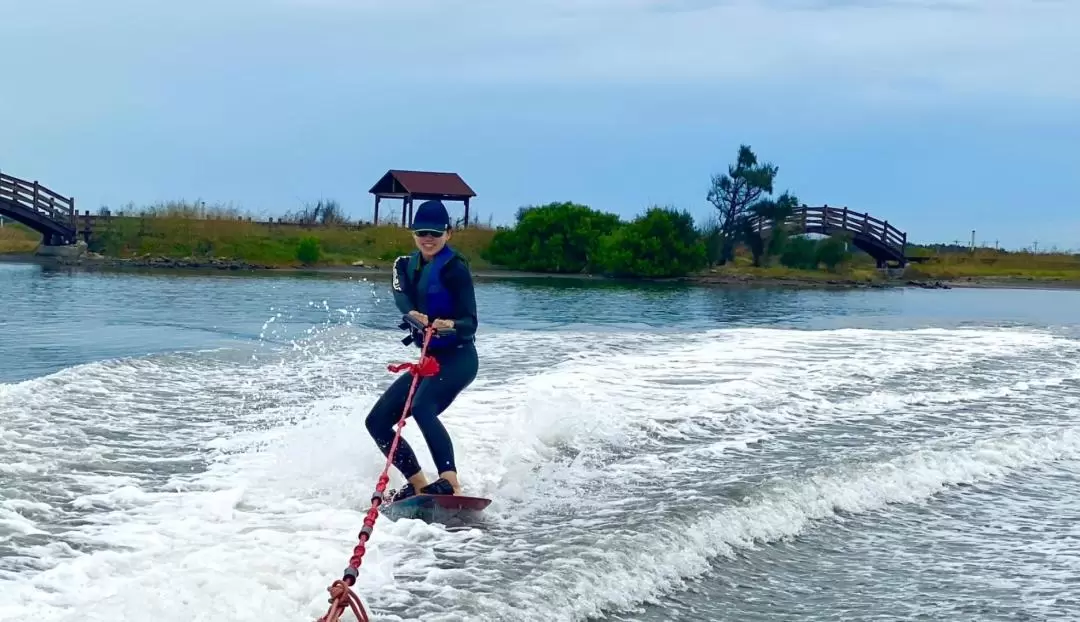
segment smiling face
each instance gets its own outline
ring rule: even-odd
[[[413,232],[414,240],[417,247],[425,258],[429,259],[442,250],[452,234],[448,231],[418,230]]]

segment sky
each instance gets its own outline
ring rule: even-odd
[[[775,192],[792,191],[804,204],[845,206],[887,220],[917,242],[977,241],[1004,248],[1080,249],[1080,203],[1073,184],[1080,171],[1080,2],[1073,0],[644,0],[191,0],[153,3],[142,0],[0,0],[0,170],[75,197],[80,210],[177,200],[228,204],[258,216],[278,216],[325,197],[337,200],[352,218],[371,219],[374,199],[367,191],[389,168],[456,171],[476,190],[472,213],[495,224],[511,224],[519,206],[570,200],[632,218],[654,204],[686,209],[702,222],[716,212],[706,199],[712,174],[727,171],[742,143],[779,168]]]

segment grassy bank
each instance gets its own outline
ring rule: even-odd
[[[909,281],[955,282],[1004,280],[1080,284],[1080,255],[1019,253],[993,250],[970,251],[958,246],[907,246],[906,253],[928,257],[928,262],[911,264],[903,275],[878,271],[873,260],[853,246],[855,235],[874,235],[895,247],[910,238],[876,218],[852,221],[844,214],[845,232],[838,229],[836,208],[807,206],[789,189],[777,195],[779,167],[758,157],[748,145],[739,145],[735,161],[722,172],[710,176],[707,200],[715,208],[702,223],[685,209],[654,204],[631,218],[567,200],[519,207],[512,226],[496,228],[473,213],[472,226],[463,229],[458,219],[451,245],[468,258],[475,270],[503,274],[593,275],[623,280],[692,280],[716,283],[758,281],[775,283],[873,285]],[[106,210],[93,221],[90,251],[108,259],[98,266],[225,269],[294,268],[328,271],[387,269],[394,258],[415,250],[411,232],[395,224],[396,209],[384,211],[385,222],[368,224],[351,221],[335,200],[319,200],[281,218],[245,213],[230,205],[175,201],[139,208],[130,203],[113,214]],[[36,236],[17,228],[0,234],[0,252],[27,253],[36,245]],[[801,232],[823,228],[828,236],[805,236]]]
[[[114,217],[95,227],[91,250],[106,257],[123,259],[166,258],[175,262],[152,262],[151,267],[177,267],[185,259],[205,265],[215,258],[242,264],[280,268],[334,269],[348,267],[363,261],[364,269],[388,269],[391,260],[414,249],[410,232],[394,224],[360,226],[328,212],[293,215],[293,222],[268,224],[231,211],[198,210],[178,204],[147,208],[133,216]],[[915,247],[913,253],[929,257],[927,262],[910,264],[901,280],[984,283],[1048,283],[1080,287],[1080,254],[1013,252],[999,250]],[[781,266],[783,255],[762,266],[754,266],[751,252],[742,244],[734,250],[734,259],[724,265],[691,270],[688,277],[695,282],[721,284],[755,282],[806,285],[880,285],[889,281],[863,253],[850,254],[832,270]],[[489,224],[456,231],[451,244],[469,258],[474,270],[510,275],[526,272],[549,272],[541,268],[511,270],[490,260],[490,250],[498,232]],[[41,239],[36,232],[8,220],[0,231],[0,253],[19,255],[32,253]],[[525,249],[529,255],[555,252],[550,242],[537,246],[537,240],[570,239],[557,231],[531,232],[509,247]],[[639,232],[647,240],[651,231]]]
[[[414,249],[410,233],[396,225],[357,227],[353,225],[302,226],[283,224],[270,225],[242,220],[190,219],[165,216],[114,220],[111,229],[91,246],[106,257],[125,258],[162,257],[176,260],[214,257],[251,264],[288,268],[331,270],[343,269],[362,261],[365,269],[389,270],[391,260]],[[887,280],[870,265],[855,262],[839,266],[835,271],[795,269],[781,266],[754,267],[749,253],[739,248],[734,260],[725,265],[691,274],[688,280],[702,284],[729,285],[760,283],[807,287],[880,284]],[[497,231],[489,227],[471,227],[455,232],[451,244],[469,258],[474,271],[508,276],[546,272],[542,270],[516,270],[492,263],[485,258]],[[305,239],[317,240],[319,258],[306,263],[299,258]],[[154,266],[166,267],[170,265],[155,262]],[[551,276],[573,276],[568,273]]]
[[[387,268],[393,259],[414,249],[411,233],[397,225],[314,224],[305,225],[248,221],[245,216],[229,214],[227,218],[176,211],[164,212],[159,208],[146,210],[142,216],[112,217],[107,228],[95,232],[90,250],[111,258],[157,258],[202,260],[216,258],[278,268],[340,268],[362,262],[369,268]],[[754,267],[749,253],[739,247],[733,261],[722,267],[704,270],[696,274],[706,280],[764,280],[820,282],[842,280],[866,282],[883,280],[873,267],[855,263],[842,265],[835,271],[794,269],[785,267]],[[539,270],[513,270],[491,262],[486,257],[497,232],[492,226],[472,226],[454,232],[451,244],[469,259],[474,270],[535,273]],[[310,248],[314,245],[319,251],[306,257],[304,247]]]
[[[5,219],[4,225],[0,230],[0,253],[9,254],[21,254],[30,253],[34,251],[40,242],[41,236],[23,225]]]
[[[361,261],[368,265],[387,264],[396,257],[415,249],[410,233],[399,226],[385,225],[380,226],[271,224],[239,220],[195,219],[166,216],[113,218],[107,229],[96,235],[90,249],[108,257],[125,258],[151,257],[208,259],[215,257],[274,267],[327,266],[345,266]],[[479,252],[491,242],[494,230],[471,227],[454,233],[451,244],[480,268],[487,267]]]
[[[736,262],[720,267],[703,272],[705,276],[711,275],[719,277],[745,277],[749,278],[787,280],[793,279],[823,281],[843,280],[865,282],[882,282],[886,280],[884,276],[872,266],[867,266],[855,264],[840,266],[836,271],[799,269],[780,266],[758,267],[751,265],[749,257],[736,256]]]
[[[110,258],[164,257],[177,260],[186,258],[203,259],[216,258],[281,268],[350,266],[358,262],[373,268],[387,268],[392,259],[413,249],[410,233],[395,224],[378,226],[269,224],[237,219],[190,218],[159,216],[113,218],[108,228],[96,233],[90,249]],[[998,251],[990,250],[939,252],[924,263],[912,263],[903,275],[903,279],[954,281],[1025,281],[1080,282],[1080,255]],[[856,255],[833,271],[791,268],[782,266],[754,267],[750,253],[739,247],[733,262],[694,273],[695,278],[704,282],[738,282],[742,281],[882,283],[886,280],[867,257]],[[452,244],[468,257],[476,270],[501,269],[484,258],[484,250],[490,247],[496,231],[488,227],[472,227],[455,232]],[[0,231],[0,254],[31,254],[41,240],[39,234],[9,221]],[[299,257],[305,239],[315,240],[318,256],[306,263]]]
[[[1010,252],[991,249],[977,249],[973,252],[963,251],[939,253],[922,263],[911,263],[905,273],[905,277],[917,279],[932,279],[946,281],[962,281],[966,280],[985,281],[1030,281],[1072,283],[1080,283],[1080,254],[1016,252]]]

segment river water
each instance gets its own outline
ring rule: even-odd
[[[840,291],[731,290],[665,286],[631,288],[556,281],[479,283],[481,373],[443,418],[454,439],[466,492],[493,498],[482,524],[466,530],[381,518],[363,561],[357,590],[378,620],[949,620],[1046,620],[1080,616],[1080,292],[988,289]],[[347,563],[383,461],[362,425],[365,413],[393,377],[385,365],[416,358],[403,346],[386,280],[268,276],[91,273],[0,263],[0,621],[310,621],[326,612],[326,589]],[[432,464],[415,424],[404,429],[428,471]]]

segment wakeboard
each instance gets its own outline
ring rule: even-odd
[[[393,521],[404,518],[419,519],[429,523],[439,523],[447,525],[459,525],[476,517],[491,503],[490,499],[460,495],[416,494],[401,500],[380,506],[380,513]]]

